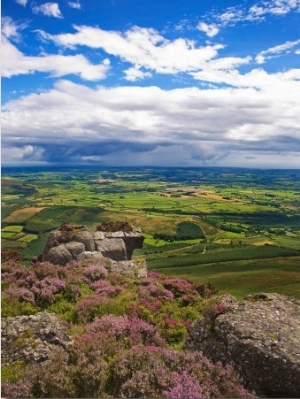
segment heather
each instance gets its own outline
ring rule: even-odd
[[[212,363],[200,352],[183,350],[184,341],[192,324],[203,315],[213,323],[214,317],[227,310],[214,302],[213,295],[216,291],[210,284],[195,284],[190,280],[149,272],[146,278],[131,278],[109,271],[105,262],[72,262],[63,267],[44,262],[37,262],[25,267],[20,261],[7,259],[2,266],[2,317],[29,315],[44,311],[54,313],[67,324],[72,343],[66,350],[58,346],[48,359],[39,364],[22,361],[15,361],[2,366],[2,395],[10,397],[47,397],[107,398],[112,397],[149,398],[192,398],[253,397],[243,386],[232,366]]]

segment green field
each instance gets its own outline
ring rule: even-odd
[[[2,172],[2,249],[18,249],[27,261],[42,252],[49,232],[67,221],[76,224],[84,224],[93,229],[99,222],[122,220],[142,229],[145,236],[143,249],[135,252],[134,256],[144,256],[150,269],[187,276],[194,279],[214,282],[222,292],[230,292],[239,296],[259,290],[271,290],[297,296],[300,291],[299,279],[300,269],[300,170],[254,170],[227,168],[115,168],[103,169],[83,168],[38,169],[4,168]],[[285,268],[288,263],[289,271]]]
[[[300,299],[300,256],[295,257],[266,259],[228,261],[215,263],[199,264],[190,266],[170,268],[162,268],[153,269],[168,275],[174,275],[191,279],[200,282],[209,282],[215,285],[218,289],[220,294],[229,292],[240,299],[244,298],[246,295],[258,292],[276,292],[282,294],[293,296]]]

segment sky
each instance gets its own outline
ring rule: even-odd
[[[2,165],[75,165],[90,164],[94,166],[166,166],[187,167],[220,166],[266,168],[300,168],[300,0],[111,0],[2,0],[1,21],[2,123]]]

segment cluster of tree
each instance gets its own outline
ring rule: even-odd
[[[187,222],[182,222],[177,225],[176,234],[159,233],[155,233],[154,236],[155,239],[162,239],[166,241],[172,242],[178,240],[185,240],[201,238],[205,238],[205,236],[202,230],[197,224],[191,222],[185,221]]]

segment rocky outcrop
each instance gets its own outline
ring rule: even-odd
[[[73,260],[77,260],[80,255],[85,252],[98,252],[103,256],[116,261],[130,261],[134,250],[142,247],[144,238],[140,230],[133,228],[127,224],[124,224],[124,231],[109,231],[109,224],[99,225],[97,231],[92,231],[84,226],[76,226],[66,223],[62,225],[60,230],[55,230],[50,233],[44,250],[38,259],[41,261],[47,261],[59,265],[64,265]],[[114,223],[113,228],[120,226]],[[99,230],[102,226],[105,231]]]
[[[239,302],[230,296],[225,296],[218,299],[218,303],[215,307],[215,316],[212,311],[208,317],[198,320],[193,326],[186,342],[186,349],[203,351],[204,354],[213,360],[225,363],[232,363],[245,380],[248,387],[255,390],[259,396],[276,397],[286,397],[293,398],[300,397],[300,302],[295,299],[277,294],[261,294],[247,296],[243,301]]]
[[[67,334],[67,325],[61,320],[53,314],[42,312],[34,315],[26,316],[21,316],[2,318],[1,325],[1,345],[3,350],[1,359],[2,365],[9,364],[14,361],[18,361],[38,363],[46,361],[55,348],[60,347],[67,351],[68,346],[72,343],[71,339]]]

